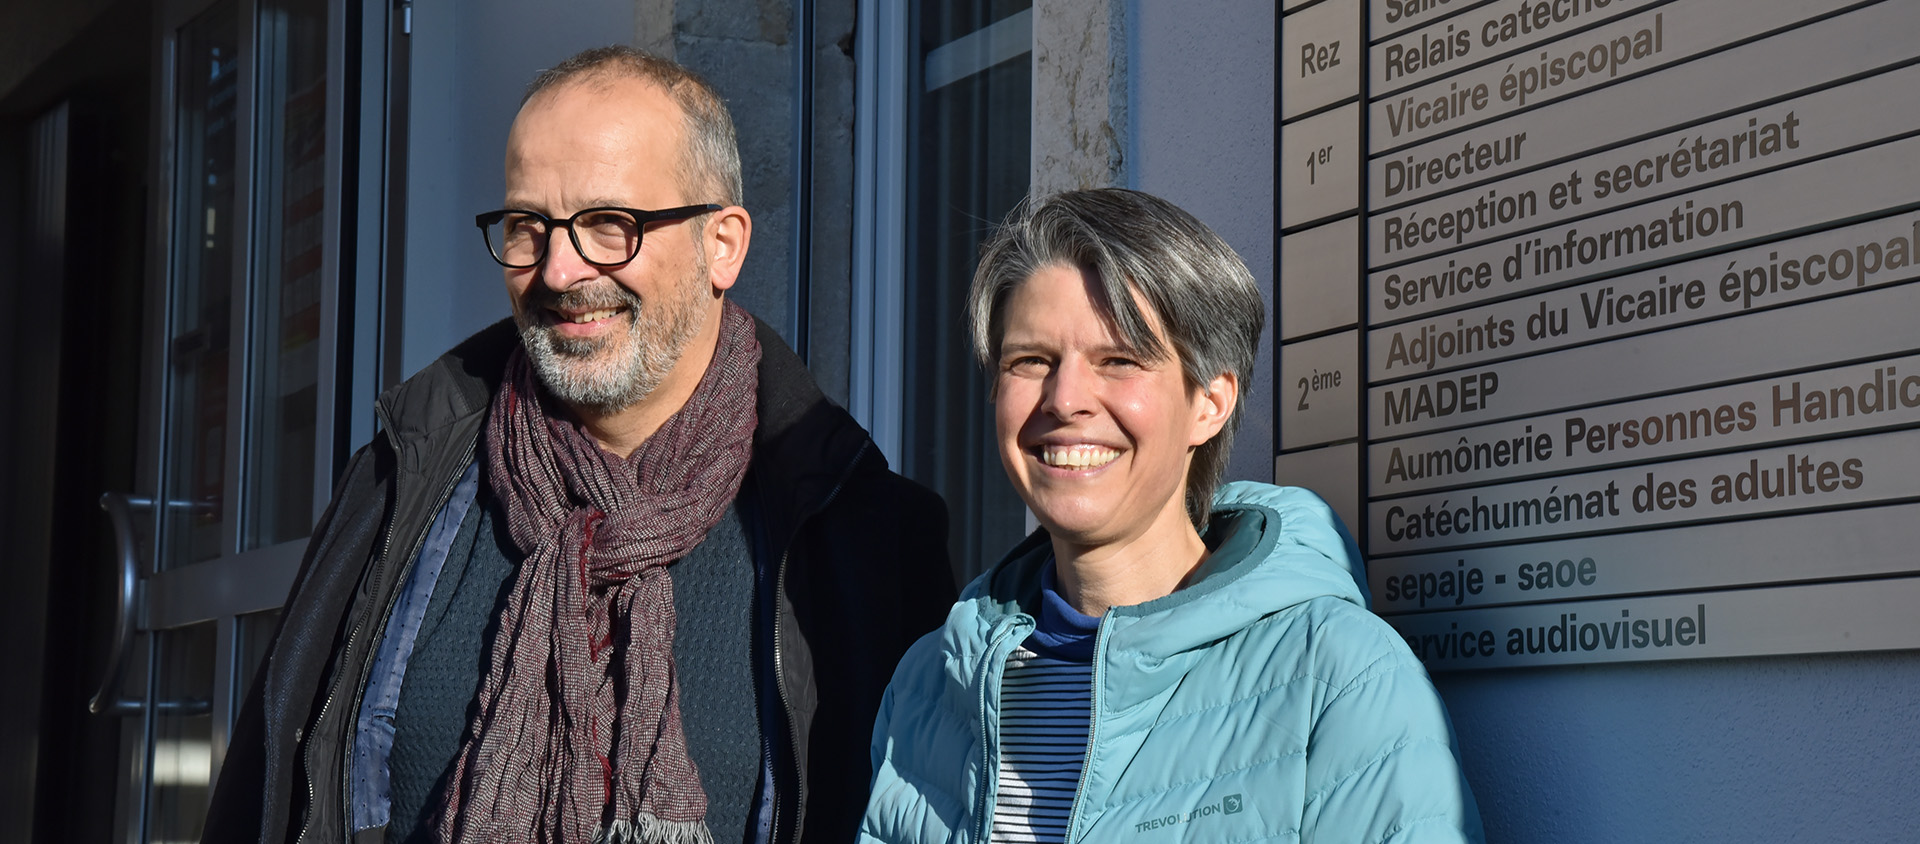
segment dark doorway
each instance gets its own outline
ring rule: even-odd
[[[131,489],[139,427],[150,105],[149,12],[142,4],[119,3],[0,99],[0,294],[0,460],[0,546],[7,549],[0,567],[0,686],[0,840],[107,842],[113,838],[123,719],[89,714],[87,704],[103,674],[113,631],[118,570],[113,533],[97,502],[103,491]]]

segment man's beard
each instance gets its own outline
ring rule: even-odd
[[[526,353],[540,379],[552,396],[567,404],[601,414],[614,413],[637,404],[657,389],[702,325],[702,298],[691,288],[692,282],[707,276],[703,265],[681,289],[666,291],[645,309],[640,296],[612,281],[555,294],[535,280],[514,314]],[[625,307],[626,333],[607,339],[566,338],[551,326],[529,316],[551,307],[573,312]]]

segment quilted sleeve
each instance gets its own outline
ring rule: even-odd
[[[1445,707],[1420,664],[1385,623],[1357,608],[1325,621],[1324,639],[1344,643],[1328,675],[1322,702],[1309,736],[1301,841],[1412,844],[1485,841],[1476,803],[1459,766],[1455,741]]]
[[[941,668],[940,642],[936,632],[917,642],[903,659],[883,697],[873,731],[869,754],[873,771],[869,800],[856,840],[862,844],[910,844],[952,841],[956,830],[968,822],[972,794],[966,784],[978,776],[978,766],[968,762],[978,757],[978,746],[971,740],[972,726],[953,711]]]

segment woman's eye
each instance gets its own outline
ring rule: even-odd
[[[1031,356],[1012,359],[1005,364],[1005,369],[1010,372],[1017,373],[1031,373],[1041,371],[1046,367],[1046,361],[1040,358]]]

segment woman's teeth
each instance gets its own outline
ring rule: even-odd
[[[1083,444],[1068,446],[1044,446],[1041,450],[1041,459],[1047,465],[1058,468],[1083,469],[1106,465],[1116,459],[1119,454],[1117,450],[1100,446]]]

